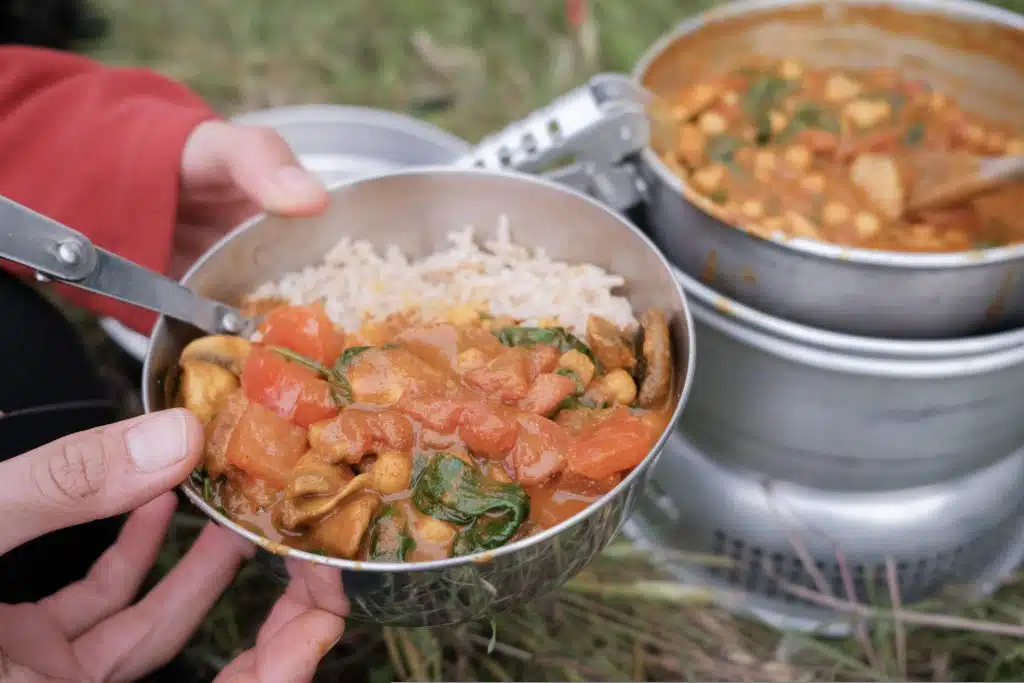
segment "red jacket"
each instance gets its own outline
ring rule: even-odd
[[[114,69],[75,55],[35,48],[1,47],[0,52],[0,194],[86,234],[95,244],[162,273],[169,261],[180,183],[180,162],[185,140],[199,123],[217,116],[198,96],[176,82],[144,69]],[[100,314],[116,317],[139,332],[148,333],[156,319],[153,313],[60,285],[67,298]],[[0,266],[15,272],[25,271],[1,259]]]

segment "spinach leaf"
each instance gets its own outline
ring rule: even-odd
[[[575,387],[574,393],[581,393],[584,391],[585,387],[582,380],[574,370],[567,368],[558,368],[555,374],[567,377],[573,380]]]
[[[422,472],[414,486],[412,500],[420,511],[441,520],[465,526],[455,543],[453,554],[459,555],[495,548],[504,544],[513,536],[529,514],[530,500],[523,487],[517,483],[500,483],[484,476],[462,460],[447,453],[438,453]]]
[[[711,137],[708,141],[706,147],[706,152],[709,160],[728,165],[733,163],[736,152],[744,146],[742,141],[735,137],[727,134],[722,134]]]
[[[598,361],[589,347],[575,336],[562,327],[543,328],[521,327],[504,327],[493,332],[502,345],[513,347],[521,346],[526,347],[532,347],[539,344],[556,346],[563,353],[571,349],[575,349],[588,357],[598,368]]]
[[[214,488],[216,483],[213,477],[206,471],[205,467],[201,466],[193,470],[190,475],[190,482],[201,492],[202,498],[211,504],[214,499]]]
[[[316,372],[329,383],[331,396],[336,406],[343,407],[351,403],[353,398],[350,384],[337,364],[334,368],[330,368],[315,360],[283,347],[272,346],[267,347],[288,360],[304,366]],[[363,351],[369,347],[363,347]],[[339,365],[342,359],[338,360]]]
[[[797,88],[796,82],[771,74],[766,74],[755,79],[744,95],[742,101],[742,106],[749,116],[756,119],[766,114],[787,95]]]
[[[352,361],[356,357],[362,353],[374,347],[369,346],[353,346],[345,349],[334,365],[334,370],[337,374],[343,372]]]
[[[919,121],[916,121],[908,127],[903,136],[902,141],[905,146],[915,146],[920,143],[923,139],[925,131],[923,122]]]
[[[724,205],[728,199],[728,195],[726,191],[722,189],[717,189],[710,193],[708,197],[711,201],[718,205]]]
[[[369,558],[373,560],[396,562],[405,561],[407,553],[416,547],[415,542],[408,533],[404,522],[393,505],[386,505],[374,520],[369,539]]]
[[[803,129],[821,129],[836,134],[841,133],[841,126],[837,117],[816,102],[805,101],[798,104],[793,114],[790,125],[796,125]]]

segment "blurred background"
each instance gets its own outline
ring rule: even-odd
[[[151,67],[187,83],[226,115],[289,104],[324,103],[365,105],[408,113],[441,126],[472,142],[603,70],[627,71],[653,39],[683,18],[716,3],[711,0],[448,0],[439,3],[422,0],[195,0],[185,3],[121,0],[0,0],[0,42],[31,42],[80,51],[111,64]],[[318,680],[734,680],[1024,680],[1024,586],[1013,580],[983,604],[961,605],[954,595],[897,620],[885,610],[869,610],[873,628],[856,638],[832,640],[780,633],[709,606],[707,593],[669,581],[650,566],[642,553],[621,542],[550,600],[526,606],[488,622],[435,630],[386,629],[355,624],[323,664]],[[210,680],[221,665],[249,644],[280,587],[249,565],[213,611],[187,649],[186,661],[198,680]],[[110,384],[128,413],[140,411],[135,385],[139,365],[113,345],[90,317],[69,309],[104,366]],[[161,572],[173,565],[203,524],[203,519],[182,508],[161,555]],[[997,4],[1024,12],[1024,0],[1003,0]]]

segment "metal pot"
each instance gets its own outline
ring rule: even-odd
[[[1024,330],[960,340],[891,342],[832,333],[783,321],[726,298],[679,270],[675,271],[689,297],[701,346],[701,361],[694,378],[695,390],[679,428],[696,448],[717,461],[760,473],[764,476],[826,491],[857,492],[887,491],[936,483],[964,476],[1012,454],[1024,443],[1019,391],[1024,382]]]
[[[770,314],[816,327],[860,335],[901,338],[953,338],[1007,329],[1024,323],[1024,245],[968,253],[912,254],[845,248],[803,239],[765,240],[732,227],[716,215],[716,209],[690,189],[647,147],[641,152],[641,167],[653,238],[678,267],[726,295]],[[1007,112],[1024,112],[1024,16],[983,4],[962,0],[750,0],[729,3],[686,21],[656,42],[634,69],[635,80],[654,92],[664,92],[734,67],[750,55],[791,56],[817,65],[843,67],[898,67],[911,77],[924,78],[980,114],[1004,120]]]
[[[679,395],[670,423],[676,423],[689,393],[694,361],[692,322],[682,290],[662,255],[641,232],[594,200],[545,180],[517,174],[444,168],[398,171],[334,186],[331,205],[323,216],[298,221],[259,216],[227,235],[194,265],[181,282],[202,295],[221,301],[237,301],[260,284],[316,262],[343,235],[368,240],[380,247],[394,244],[415,258],[445,246],[448,231],[470,223],[486,231],[506,215],[517,243],[545,249],[552,257],[599,264],[625,276],[629,282],[627,294],[635,307],[662,307],[671,320]],[[619,486],[574,518],[534,536],[482,555],[420,563],[365,563],[332,558],[296,551],[269,541],[230,520],[208,504],[189,483],[184,492],[207,515],[261,547],[261,558],[282,575],[286,556],[340,570],[354,617],[392,625],[431,626],[477,619],[545,593],[575,574],[610,541],[631,511],[668,436],[669,428],[645,459]],[[147,412],[164,408],[163,378],[195,331],[182,324],[161,317],[155,328],[144,367],[143,398]]]

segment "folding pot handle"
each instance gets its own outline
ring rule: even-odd
[[[539,173],[592,195],[618,210],[630,208],[643,198],[643,188],[639,176],[629,159],[642,150],[650,140],[650,127],[646,110],[647,94],[627,77],[619,74],[599,74],[587,83],[497,133],[484,138],[471,153],[455,162],[455,166],[514,170],[530,173]]]

